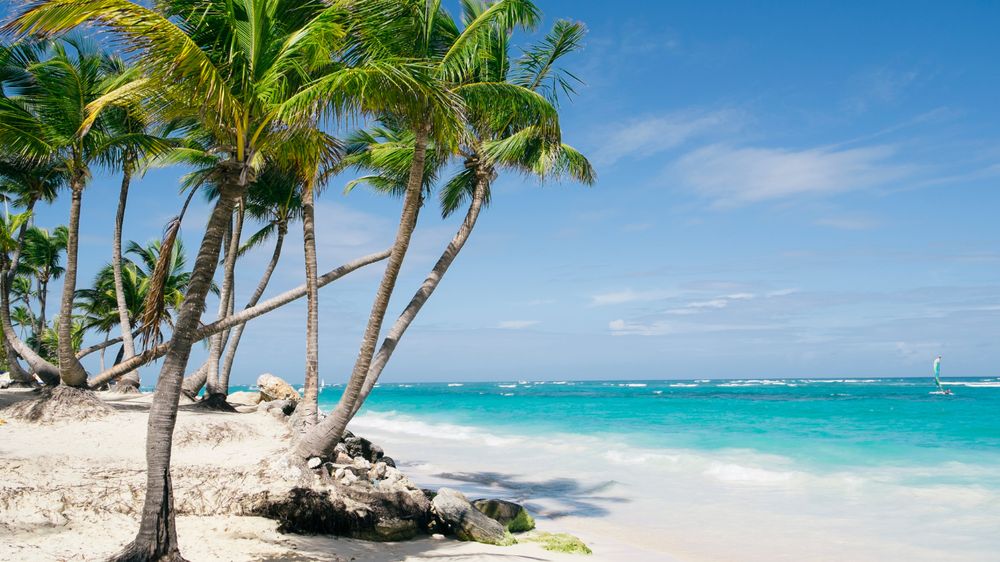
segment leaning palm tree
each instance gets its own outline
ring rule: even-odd
[[[169,471],[171,443],[182,379],[218,260],[224,233],[234,207],[267,161],[278,152],[284,140],[302,124],[314,124],[317,104],[336,116],[348,112],[381,112],[431,91],[421,66],[372,56],[329,67],[343,36],[345,13],[355,5],[327,4],[318,0],[212,0],[196,3],[183,0],[163,0],[152,9],[123,0],[48,0],[36,3],[9,26],[21,33],[61,33],[89,20],[105,25],[126,39],[145,77],[107,96],[106,103],[156,90],[169,112],[190,114],[212,136],[214,149],[227,156],[214,173],[221,192],[208,221],[187,292],[178,314],[150,410],[147,437],[147,488],[139,533],[116,560],[179,560]],[[327,72],[322,93],[290,108],[283,107],[310,81],[317,67]]]
[[[467,104],[489,104],[504,109],[538,125],[541,132],[558,137],[557,114],[546,100],[531,90],[517,86],[469,80],[470,65],[479,50],[483,31],[499,21],[509,26],[532,27],[539,18],[537,9],[530,0],[499,0],[467,23],[461,31],[439,1],[411,0],[402,1],[372,0],[359,10],[366,16],[357,22],[358,35],[378,38],[378,54],[389,52],[398,57],[424,61],[429,64],[437,87]],[[416,98],[407,105],[385,113],[384,117],[413,134],[413,149],[407,176],[399,225],[391,254],[376,294],[351,376],[335,410],[299,441],[294,454],[300,459],[327,456],[343,434],[364,385],[392,293],[415,226],[422,199],[428,144],[433,140],[438,151],[450,151],[458,145],[464,135],[464,115],[449,112],[433,99]],[[353,56],[361,57],[370,56],[369,52],[359,48]],[[304,98],[317,95],[316,90],[303,94]]]
[[[352,415],[356,414],[373,389],[402,336],[435,290],[471,235],[482,209],[491,199],[491,186],[500,171],[509,170],[545,181],[567,176],[587,185],[594,183],[595,173],[588,160],[569,145],[548,140],[534,125],[519,123],[515,115],[506,115],[494,108],[469,103],[469,135],[457,155],[462,158],[462,170],[445,184],[440,197],[443,216],[447,217],[457,211],[465,201],[469,206],[459,229],[430,273],[385,337],[372,363]],[[560,59],[578,49],[585,32],[582,24],[560,20],[540,43],[529,48],[515,64],[510,64],[509,39],[512,30],[498,23],[485,30],[484,47],[474,70],[478,80],[519,85],[542,93],[556,106],[560,95],[571,96],[576,77],[558,65]],[[361,183],[367,183],[378,191],[397,195],[402,185],[399,162],[407,160],[410,144],[399,144],[398,136],[380,129],[376,135],[361,133],[355,136],[351,154],[344,163],[376,172],[348,184],[348,190]],[[488,7],[483,3],[465,2],[465,20],[473,20]]]
[[[46,316],[48,289],[49,282],[59,278],[65,273],[65,268],[62,263],[68,244],[68,229],[64,226],[59,226],[50,233],[47,229],[32,226],[25,235],[22,252],[21,269],[23,273],[29,273],[35,278],[37,285],[36,293],[38,301],[39,310],[36,333],[41,335],[47,327]]]
[[[10,314],[10,300],[11,290],[8,286],[13,278],[9,273],[12,268],[12,255],[20,248],[18,231],[28,222],[32,213],[24,212],[17,214],[6,214],[0,217],[0,285],[0,327],[3,331],[5,352],[12,376],[24,384],[33,384],[34,380],[21,368],[17,361],[18,355],[25,358],[39,377],[48,385],[59,385],[59,371],[46,362],[33,350],[16,336]]]

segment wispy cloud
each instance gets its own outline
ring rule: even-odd
[[[674,165],[672,171],[682,184],[723,207],[807,195],[823,195],[884,185],[912,175],[912,166],[894,163],[892,159],[896,152],[894,147],[887,145],[841,150],[822,148],[795,150],[789,149],[740,147],[718,144],[702,148],[685,155]]]
[[[627,121],[618,127],[600,132],[600,150],[595,151],[595,163],[599,166],[611,165],[625,158],[643,159],[680,147],[687,142],[697,139],[738,131],[748,119],[744,112],[732,109],[720,109],[718,110],[684,110]]]
[[[591,295],[591,306],[604,306],[630,303],[635,302],[645,302],[665,299],[675,296],[677,292],[662,290],[637,291],[630,289],[625,290]]]
[[[511,330],[520,330],[525,329],[539,325],[542,322],[538,320],[508,320],[499,322],[496,328]]]
[[[876,105],[894,102],[918,79],[919,73],[914,70],[901,70],[885,67],[881,67],[859,74],[850,81],[856,92],[845,101],[845,107],[849,110],[859,113],[866,111]]]
[[[609,328],[613,336],[657,336],[739,331],[756,331],[777,329],[782,326],[764,324],[714,323],[693,324],[689,323],[678,323],[661,320],[649,322],[629,322],[622,319],[610,321]]]

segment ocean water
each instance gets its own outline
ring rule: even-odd
[[[380,384],[350,428],[379,442],[423,485],[455,485],[472,494],[500,496],[526,502],[553,525],[572,522],[568,530],[588,529],[598,545],[610,532],[654,553],[634,559],[720,560],[1000,560],[1000,387],[1000,378],[952,379],[944,382],[954,395],[937,395],[931,379],[769,379],[662,381],[517,381],[482,383]],[[320,406],[327,411],[335,405],[342,387],[330,386],[321,391]]]
[[[934,393],[933,383],[926,379],[766,379],[667,381],[525,382],[406,384],[381,384],[372,394],[362,413],[374,413],[402,424],[413,421],[488,429],[496,437],[564,434],[593,437],[645,449],[721,451],[744,450],[783,457],[806,471],[841,471],[856,467],[899,466],[929,466],[958,463],[1000,468],[1000,378],[954,379],[945,383],[954,393],[951,397]],[[334,407],[340,394],[340,387],[325,387],[319,403],[324,410]],[[1000,487],[1000,479],[986,481],[976,475],[976,484]]]

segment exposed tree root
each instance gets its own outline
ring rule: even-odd
[[[127,382],[120,382],[112,387],[112,391],[122,394],[135,394],[140,392],[138,385],[130,384]]]
[[[236,409],[226,401],[226,395],[217,393],[208,395],[200,401],[194,406],[196,408],[222,412],[237,413]]]
[[[38,393],[38,397],[18,403],[7,409],[7,415],[12,418],[35,423],[55,423],[67,421],[78,421],[104,418],[112,414],[116,411],[97,397],[93,391],[62,385],[54,387],[41,389]]]
[[[123,549],[123,551],[109,558],[107,562],[188,562],[180,553],[176,546],[168,549],[164,552],[154,544],[145,544],[141,545],[136,542],[132,542]]]

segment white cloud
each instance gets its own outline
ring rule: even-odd
[[[613,130],[601,132],[601,149],[595,152],[595,162],[599,165],[611,165],[624,158],[646,158],[676,148],[693,139],[739,130],[747,119],[743,112],[730,109],[722,109],[713,111],[695,110],[677,111],[658,116],[650,116],[630,121]]]
[[[540,324],[541,322],[537,320],[508,320],[499,322],[497,329],[519,330],[529,328]]]
[[[682,157],[672,169],[683,184],[720,205],[736,205],[806,195],[829,194],[883,185],[911,175],[912,168],[890,162],[896,150],[888,145],[841,150],[822,148],[798,150],[763,148],[742,148],[719,144],[696,150]]]
[[[594,295],[591,296],[591,306],[601,306],[623,304],[634,302],[645,302],[669,298],[676,295],[675,292],[659,290],[643,291],[636,291],[629,289],[625,290]]]
[[[727,324],[723,323],[709,324],[698,324],[671,322],[662,320],[647,322],[628,322],[622,319],[618,319],[609,322],[609,329],[614,336],[656,336],[690,334],[737,331],[756,331],[773,329],[777,326],[757,324]]]

